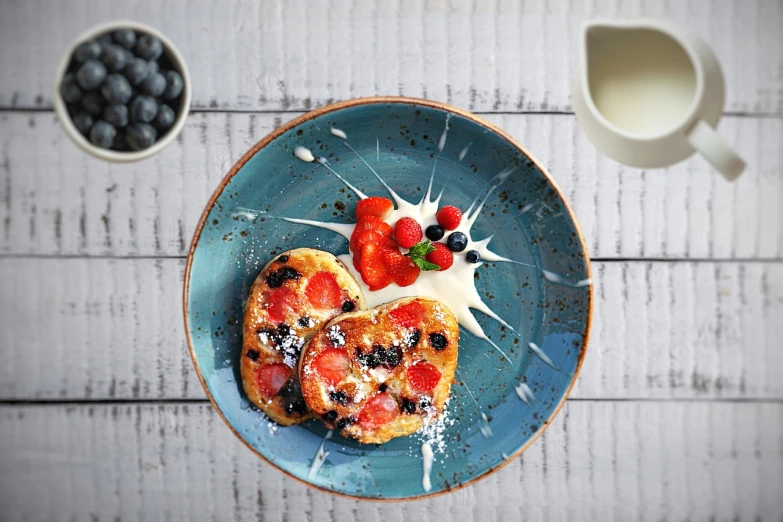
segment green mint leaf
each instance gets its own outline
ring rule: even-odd
[[[440,266],[430,262],[426,261],[424,258],[416,256],[411,258],[414,263],[418,267],[423,271],[435,271],[440,270]]]
[[[419,257],[423,257],[435,250],[435,248],[428,239],[413,246],[409,251],[407,255],[412,258]]]

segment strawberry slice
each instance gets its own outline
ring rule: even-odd
[[[357,221],[366,216],[373,216],[378,218],[384,220],[390,215],[393,209],[393,205],[392,201],[386,198],[373,196],[359,201],[356,208],[356,217]]]
[[[425,313],[424,307],[418,301],[412,301],[390,311],[389,314],[394,322],[403,327],[410,328],[417,326],[420,322]]]
[[[305,289],[305,293],[313,307],[317,309],[331,309],[338,308],[341,304],[342,291],[333,274],[329,272],[321,271],[313,275],[308,282]]]
[[[380,244],[385,248],[397,250],[398,246],[394,240],[382,234],[376,230],[364,230],[357,235],[355,241],[356,247],[355,251],[359,252],[365,243],[372,241]]]
[[[363,280],[369,287],[371,291],[382,289],[392,283],[393,279],[391,274],[384,260],[384,252],[388,249],[385,249],[379,244],[375,242],[367,242],[362,246],[361,255],[360,271]]]
[[[321,377],[330,385],[335,385],[341,381],[350,374],[350,358],[344,349],[328,348],[317,355],[313,361],[312,365]]]
[[[299,304],[299,298],[296,292],[289,288],[285,287],[281,287],[271,291],[267,297],[267,313],[271,322],[276,323],[286,322],[286,318],[294,313]]]
[[[403,287],[409,286],[415,282],[418,277],[421,270],[410,258],[403,255],[398,250],[388,250],[384,252],[384,261],[390,270],[393,280],[398,286]]]
[[[383,392],[371,398],[359,414],[358,421],[361,426],[367,428],[377,428],[392,421],[399,416],[399,409],[397,404],[393,397],[387,392]]]
[[[407,368],[407,377],[412,386],[418,390],[425,392],[430,391],[436,387],[440,381],[441,373],[435,365],[425,361],[421,361]]]
[[[353,251],[357,250],[356,241],[361,233],[367,230],[373,230],[389,238],[393,238],[393,229],[389,224],[374,216],[368,215],[359,220],[356,225],[352,234],[350,242],[350,249]]]
[[[259,388],[262,394],[267,397],[272,397],[276,395],[289,379],[292,372],[290,368],[284,364],[280,363],[275,363],[262,366],[256,371],[256,377]]]

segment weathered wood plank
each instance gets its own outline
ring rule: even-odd
[[[245,151],[292,114],[245,114],[205,113],[192,115],[179,139],[152,159],[131,165],[108,164],[84,154],[68,140],[50,113],[0,113],[0,253],[60,255],[164,256],[185,255],[203,207],[224,174]],[[749,169],[736,183],[726,183],[698,156],[667,170],[645,171],[623,167],[599,154],[578,129],[573,115],[493,115],[487,118],[512,134],[545,164],[572,203],[593,257],[652,258],[782,258],[783,250],[783,118],[725,118],[720,129],[748,160]]]
[[[408,504],[380,504],[335,497],[311,489],[285,477],[255,457],[232,435],[209,405],[0,406],[0,496],[5,520],[265,520],[397,521],[472,520],[500,521],[513,520],[704,520],[777,521],[783,508],[779,487],[783,480],[783,404],[757,404],[570,401],[545,434],[518,459],[481,482],[451,494]]]
[[[570,111],[570,79],[576,59],[579,28],[585,20],[603,18],[661,17],[683,24],[707,40],[719,58],[726,77],[728,112],[783,114],[783,6],[775,0],[755,0],[746,2],[690,0],[679,2],[597,0],[593,2],[526,0],[493,1],[397,0],[390,2],[292,1],[256,2],[247,0],[201,2],[133,0],[122,3],[27,1],[4,2],[0,19],[0,107],[51,107],[53,77],[62,50],[78,33],[104,20],[130,18],[162,28],[182,51],[194,78],[193,104],[194,108],[304,110],[336,100],[373,95],[402,95],[430,98],[478,111]]]
[[[595,262],[594,271],[595,312],[590,348],[573,396],[581,398],[783,398],[783,355],[779,345],[783,332],[783,263]],[[172,399],[205,397],[187,353],[181,314],[181,284],[184,268],[183,259],[5,259],[0,260],[0,306],[5,311],[0,321],[0,400],[70,399]]]

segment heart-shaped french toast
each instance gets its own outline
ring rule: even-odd
[[[252,285],[245,309],[243,329],[243,343],[240,370],[243,386],[249,400],[260,408],[274,421],[282,425],[292,425],[312,417],[303,399],[297,369],[301,349],[310,337],[337,315],[365,308],[364,296],[357,282],[342,262],[330,253],[310,248],[299,248],[282,253],[268,263]]]
[[[456,318],[444,303],[428,298],[412,297],[400,299],[373,309],[343,314],[333,319],[306,344],[300,358],[299,373],[303,397],[310,410],[322,419],[327,426],[364,443],[383,443],[393,438],[414,433],[428,420],[438,416],[443,410],[457,366],[459,329]]]

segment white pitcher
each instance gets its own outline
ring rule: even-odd
[[[661,168],[683,160],[696,150],[730,181],[744,170],[745,163],[714,129],[720,119],[724,102],[724,81],[717,59],[704,41],[688,31],[665,21],[644,19],[633,21],[593,21],[583,25],[578,67],[573,79],[573,105],[582,131],[601,152],[626,165],[644,168]]]

